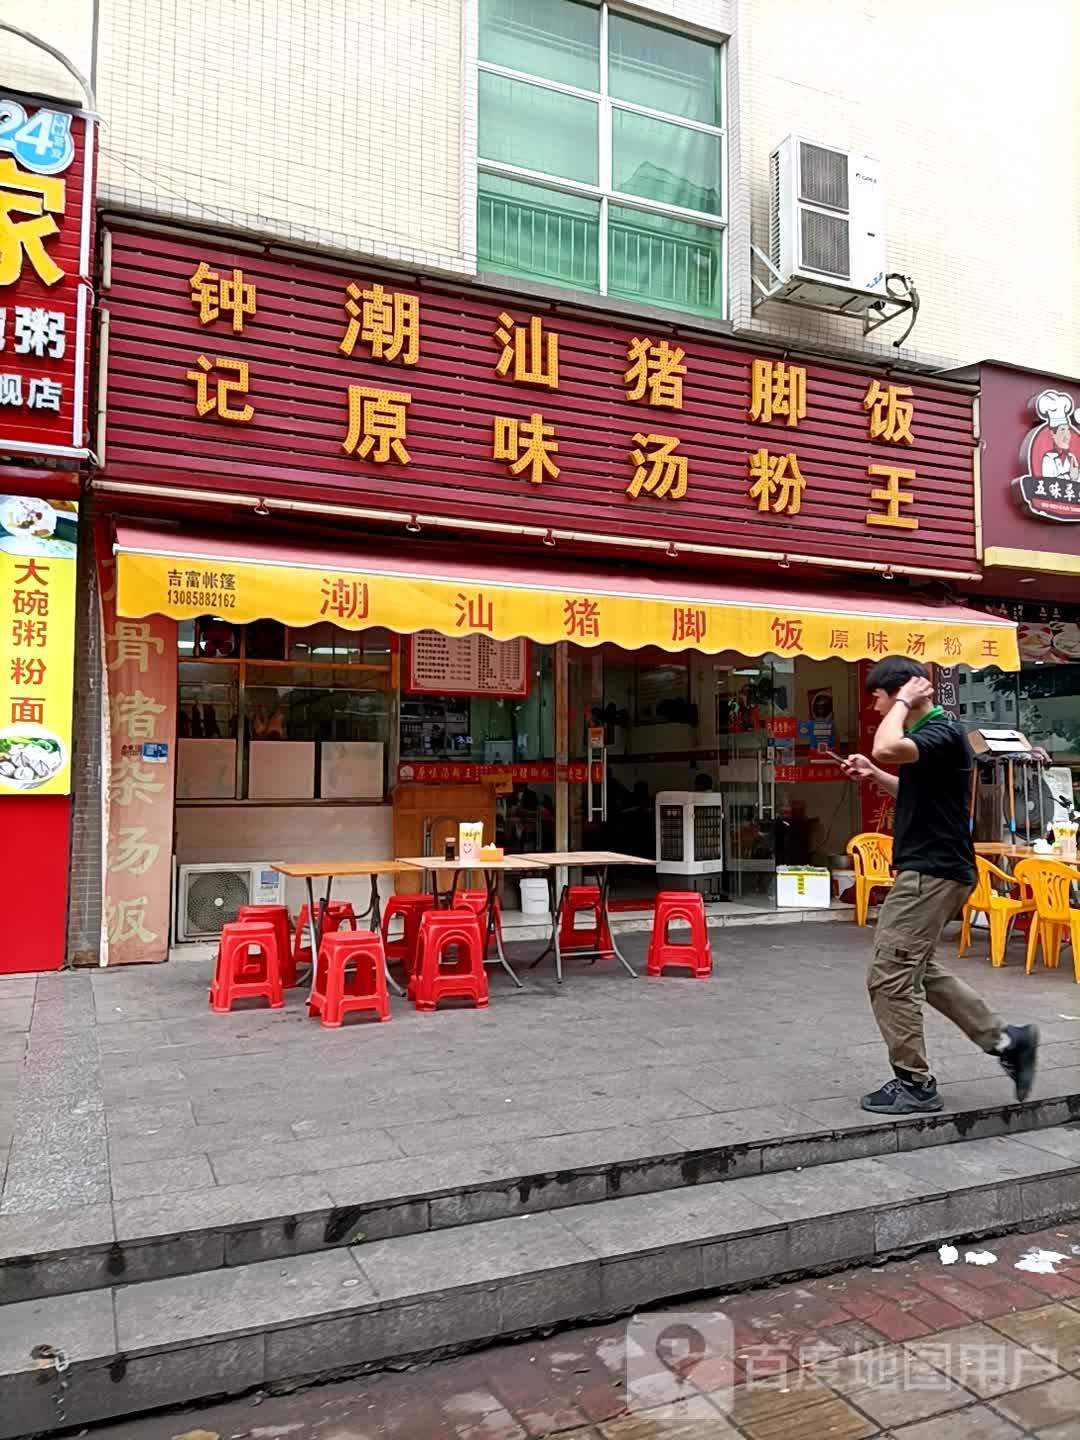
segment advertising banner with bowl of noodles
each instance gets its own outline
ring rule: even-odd
[[[50,502],[26,496],[0,495],[0,794],[61,795],[70,793],[78,503],[64,500]]]

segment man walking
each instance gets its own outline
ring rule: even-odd
[[[957,914],[977,881],[969,818],[973,757],[964,732],[934,701],[927,670],[915,660],[890,656],[872,667],[866,683],[881,721],[874,738],[872,758],[851,754],[844,767],[851,778],[869,779],[896,798],[893,860],[896,878],[880,911],[868,984],[874,1016],[888,1049],[895,1078],[862,1099],[862,1108],[879,1114],[900,1114],[941,1110],[944,1103],[927,1062],[921,1000],[946,1016],[986,1053],[996,1054],[1015,1085],[1018,1101],[1028,1098],[1034,1079],[1039,1032],[1034,1025],[1004,1025],[972,989],[946,971],[934,957],[945,924]],[[880,769],[880,763],[900,766],[898,777]]]

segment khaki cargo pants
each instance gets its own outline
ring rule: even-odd
[[[971,887],[956,881],[923,875],[913,871],[900,871],[880,911],[868,984],[873,1012],[895,1070],[905,1072],[920,1084],[932,1075],[926,1055],[922,1010],[924,1000],[953,1022],[982,1050],[994,1054],[1003,1024],[974,991],[943,968],[933,955],[944,926],[954,917],[970,893]]]

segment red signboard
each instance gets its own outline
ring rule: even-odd
[[[91,115],[0,94],[0,453],[84,458],[87,454],[86,405],[94,202],[95,123]]]
[[[507,776],[513,785],[544,784],[554,783],[557,779],[576,784],[584,784],[590,772],[588,762],[573,762],[561,767],[551,760],[504,765],[437,761],[405,761],[398,764],[397,783],[452,784],[489,782],[497,785]],[[602,781],[603,764],[592,761],[592,780],[597,784]]]
[[[1062,556],[1080,560],[1080,434],[1080,384],[997,365],[980,367],[982,444],[981,483],[984,546],[988,565],[1007,565],[1015,569],[1075,569],[1075,564],[1055,564]],[[1038,564],[1039,552],[1046,552],[1049,564]]]
[[[669,335],[662,326],[568,313],[549,302],[374,275],[362,268],[311,264],[176,235],[116,231],[111,253],[106,479],[275,499],[346,504],[402,517],[430,515],[481,524],[523,524],[597,538],[617,536],[932,569],[943,574],[970,574],[975,566],[972,405],[970,392],[936,382],[746,352],[696,333]]]

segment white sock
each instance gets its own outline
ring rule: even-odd
[[[995,1053],[1003,1053],[1011,1048],[1012,1040],[1005,1030],[1001,1030],[995,1049]]]

